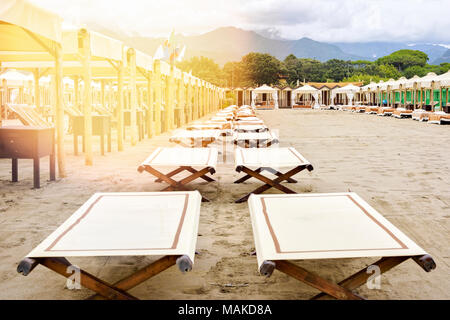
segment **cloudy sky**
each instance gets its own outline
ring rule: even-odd
[[[341,41],[346,42],[389,41],[428,42],[450,44],[450,20],[448,16],[450,9],[450,0],[257,0],[229,0],[223,1],[201,0],[75,0],[68,1],[53,0],[32,0],[35,4],[60,14],[66,22],[77,25],[94,22],[106,28],[124,33],[145,36],[167,36],[172,29],[185,35],[202,33],[224,26],[233,26],[249,30],[257,30],[276,37],[291,39],[307,37],[320,41],[334,42]]]

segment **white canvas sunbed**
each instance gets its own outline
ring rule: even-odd
[[[409,110],[405,108],[399,107],[394,110],[393,115],[396,118],[400,118],[398,119],[405,118],[411,118],[412,116],[413,110]]]
[[[182,272],[190,271],[193,264],[197,237],[201,199],[201,195],[197,191],[189,192],[165,192],[96,193],[87,201],[58,228],[26,256],[18,266],[17,271],[27,276],[37,265],[41,264],[65,277],[70,278],[78,271],[81,285],[97,293],[91,299],[101,298],[133,300],[137,298],[126,292],[129,290],[173,265],[177,264]],[[100,256],[164,256],[129,276],[113,284],[108,283],[87,272],[72,265],[65,257],[97,257]]]
[[[214,142],[219,138],[221,134],[221,130],[179,130],[168,140],[178,144],[184,147],[188,147],[192,148],[197,147],[206,147],[210,144]]]
[[[139,173],[145,171],[151,174],[157,178],[155,182],[165,182],[170,185],[161,191],[186,190],[186,184],[200,178],[208,182],[216,181],[206,174],[214,174],[216,170],[218,151],[216,148],[165,148],[158,147],[138,168]],[[178,181],[174,180],[174,176],[184,171],[188,171],[192,174]],[[165,174],[159,170],[171,169],[173,170]],[[202,201],[208,201],[204,196]]]
[[[269,147],[273,144],[279,143],[277,135],[271,131],[265,131],[263,132],[234,132],[233,137],[233,143],[239,146],[247,148],[256,147],[256,148],[265,147]]]
[[[434,260],[422,249],[356,194],[351,193],[276,195],[252,195],[248,201],[252,224],[259,270],[261,274],[268,276],[276,269],[323,292],[312,299],[317,299],[333,297],[340,299],[362,299],[352,291],[364,284],[374,272],[364,269],[336,284],[289,261],[290,260],[302,260],[383,257],[371,265],[382,273],[411,258],[427,272],[435,268]]]
[[[245,172],[245,176],[235,181],[234,183],[242,183],[253,177],[265,183],[264,185],[259,187],[236,201],[238,203],[246,201],[251,193],[259,194],[273,187],[285,193],[294,193],[296,192],[280,184],[284,181],[291,183],[296,183],[292,176],[306,169],[311,172],[314,169],[310,162],[303,157],[298,151],[291,147],[287,148],[263,149],[250,149],[238,148],[235,153],[235,170],[238,172]],[[263,170],[269,172],[277,176],[273,180],[260,174]],[[291,168],[288,172],[282,173],[278,171],[281,168]]]
[[[237,132],[262,132],[269,131],[268,127],[262,124],[258,124],[252,125],[245,124],[241,125],[238,121],[238,124],[234,126],[234,131]]]

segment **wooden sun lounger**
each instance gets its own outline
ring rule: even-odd
[[[364,106],[355,106],[353,110],[353,112],[360,113],[364,113],[366,109],[366,107]]]
[[[263,148],[270,147],[271,145],[279,143],[278,138],[274,132],[270,131],[265,131],[263,132],[234,132],[232,140],[235,145],[240,146],[246,148]]]
[[[428,123],[435,124],[439,124],[441,125],[446,124],[450,124],[450,113],[440,112],[442,111],[439,111],[435,112],[430,112],[428,116]]]
[[[428,121],[429,115],[431,112],[426,111],[422,109],[417,109],[412,112],[412,118],[413,120],[422,121]]]
[[[377,115],[380,116],[391,116],[395,110],[394,108],[388,107],[379,107],[377,111]]]
[[[255,133],[260,132],[264,132],[269,131],[268,127],[262,124],[246,125],[247,124],[241,125],[239,121],[236,126],[235,124],[234,131],[235,132],[253,132]]]
[[[216,181],[207,175],[208,173],[212,175],[216,172],[216,168],[218,155],[218,150],[214,148],[164,148],[159,147],[137,168],[141,174],[144,170],[157,178],[154,182],[166,182],[169,186],[160,191],[187,190],[186,185],[194,180],[200,178],[208,182]],[[178,174],[185,171],[192,174],[178,181],[173,178]],[[172,169],[167,173],[160,172],[164,169]],[[203,196],[203,201],[210,201]]]
[[[245,121],[246,122],[250,122],[254,121],[257,122],[262,121],[261,119],[253,115],[252,116],[244,117],[236,117],[235,122]]]
[[[252,195],[248,201],[252,224],[259,271],[262,275],[269,276],[276,269],[322,292],[311,299],[335,298],[340,299],[363,299],[353,291],[364,284],[373,274],[369,268],[376,268],[383,273],[411,258],[427,272],[435,268],[435,262],[427,253],[393,225],[355,193],[333,193],[327,194],[265,195]],[[304,260],[358,258],[383,257],[376,262],[336,284],[288,260]]]
[[[221,130],[179,130],[168,140],[184,147],[188,147],[192,148],[197,147],[201,147],[205,148],[210,144],[214,142],[219,138],[221,134]]]
[[[405,108],[396,108],[393,113],[393,116],[396,118],[400,118],[398,119],[405,118],[411,118],[412,116],[413,110],[409,110]]]
[[[236,183],[242,183],[253,177],[265,183],[264,185],[259,187],[250,193],[235,201],[236,203],[245,202],[252,193],[259,194],[273,187],[285,193],[297,193],[280,183],[286,181],[290,183],[298,182],[290,177],[306,169],[312,172],[313,166],[304,157],[293,148],[288,148],[264,149],[244,149],[240,148],[235,151],[235,170],[238,172],[245,172],[245,176],[233,182]],[[273,180],[260,174],[263,170],[273,174],[278,177]],[[279,168],[294,168],[284,173],[278,171]]]
[[[242,119],[243,120],[237,121],[234,123],[237,125],[255,125],[257,126],[264,125],[264,121],[262,120],[249,120],[249,121]]]
[[[74,272],[79,274],[80,285],[97,293],[87,299],[109,299],[136,300],[137,298],[127,292],[136,286],[176,264],[181,272],[191,271],[193,265],[198,228],[201,198],[197,191],[191,192],[172,192],[168,193],[150,192],[116,193],[96,193],[87,201],[58,228],[22,260],[17,268],[17,272],[27,275],[40,264],[67,278],[74,278]],[[127,277],[112,284],[108,283],[89,273],[71,264],[66,257],[98,257],[101,256],[164,256]]]
[[[365,113],[368,114],[377,114],[378,110],[378,107],[376,106],[366,106],[365,109]]]

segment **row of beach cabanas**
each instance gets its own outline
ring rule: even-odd
[[[410,109],[422,108],[428,111],[440,111],[449,112],[450,98],[448,92],[450,85],[450,71],[440,75],[429,73],[423,77],[415,76],[409,79],[403,77],[397,80],[391,79],[387,81],[373,82],[364,86],[362,82],[344,83],[306,83],[294,88],[287,86],[282,87],[263,85],[259,87],[237,88],[226,89],[236,95],[236,105],[243,105],[247,103],[258,108],[318,108],[326,106],[360,104],[399,107],[404,107]]]
[[[66,176],[65,162],[64,135],[67,130],[67,116],[81,116],[85,156],[85,163],[90,166],[93,162],[92,137],[97,128],[93,118],[97,115],[112,115],[111,121],[117,128],[117,138],[118,150],[122,151],[124,147],[124,126],[129,125],[130,131],[131,145],[135,145],[144,132],[149,137],[168,131],[217,110],[224,97],[224,90],[177,68],[163,60],[158,60],[115,39],[81,27],[63,31],[61,18],[24,0],[3,0],[0,4],[0,60],[1,96],[0,127],[5,128],[9,115],[15,112],[20,120],[40,115],[56,130],[57,159],[59,176]]]

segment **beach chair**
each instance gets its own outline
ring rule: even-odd
[[[232,140],[235,145],[245,148],[263,148],[270,147],[271,145],[279,143],[278,137],[274,132],[270,131],[264,131],[262,132],[234,132],[233,135]]]
[[[237,125],[234,126],[234,132],[258,132],[264,132],[269,131],[268,127],[263,124],[243,124],[243,125],[238,122]]]
[[[182,273],[192,270],[198,229],[201,197],[197,191],[189,192],[165,192],[96,193],[88,200],[58,228],[26,256],[18,265],[17,271],[26,276],[39,264],[67,278],[78,279],[80,285],[96,293],[87,299],[114,299],[133,300],[138,299],[127,291],[176,264]],[[99,257],[102,256],[164,256],[127,277],[112,284],[108,283],[70,263],[66,257]]]
[[[380,116],[391,116],[395,110],[394,108],[390,107],[379,107],[377,110],[377,115]]]
[[[169,141],[180,145],[184,147],[192,148],[197,147],[201,147],[206,148],[210,144],[214,142],[219,138],[221,134],[221,130],[178,130],[169,140]]]
[[[446,113],[441,111],[438,111],[434,112],[430,112],[428,116],[428,123],[435,124],[439,124],[441,125],[446,124],[450,124],[450,113]]]
[[[141,173],[145,171],[156,177],[155,182],[166,182],[169,186],[160,191],[172,191],[176,190],[181,191],[187,190],[185,185],[199,178],[209,182],[216,181],[206,174],[214,174],[216,171],[218,152],[217,148],[164,148],[158,147],[137,169]],[[191,174],[177,181],[175,179],[175,175],[185,171]],[[161,172],[165,169],[172,170],[167,173]],[[203,201],[209,201],[207,198],[203,197]]]
[[[426,111],[422,109],[417,109],[412,112],[412,119],[418,121],[428,121],[429,115],[431,112]]]
[[[399,107],[394,110],[393,115],[396,118],[400,118],[398,119],[405,118],[411,118],[412,116],[413,110],[409,110],[405,108]]]
[[[340,299],[363,299],[353,291],[368,281],[376,269],[380,274],[411,258],[427,272],[435,269],[436,265],[431,256],[410,239],[355,193],[346,193],[278,195],[252,195],[248,202],[252,225],[259,271],[262,275],[269,276],[276,269],[322,292],[311,299],[335,298]],[[309,260],[355,258],[367,258],[370,257],[383,257],[376,262],[336,284],[289,261],[291,260]]]
[[[285,193],[297,193],[280,183],[286,181],[290,183],[298,182],[290,177],[306,169],[311,172],[314,169],[310,162],[303,157],[298,151],[291,147],[288,148],[264,149],[244,149],[240,148],[235,151],[235,170],[238,172],[244,172],[246,175],[233,182],[236,183],[242,183],[253,177],[265,183],[264,185],[257,188],[243,197],[234,202],[239,203],[246,201],[251,193],[259,194],[273,187]],[[266,171],[276,176],[274,180],[260,174],[262,171]],[[278,172],[278,168],[293,168],[285,173]]]
[[[368,114],[377,114],[378,110],[378,107],[376,106],[366,106],[365,109],[365,113]]]

